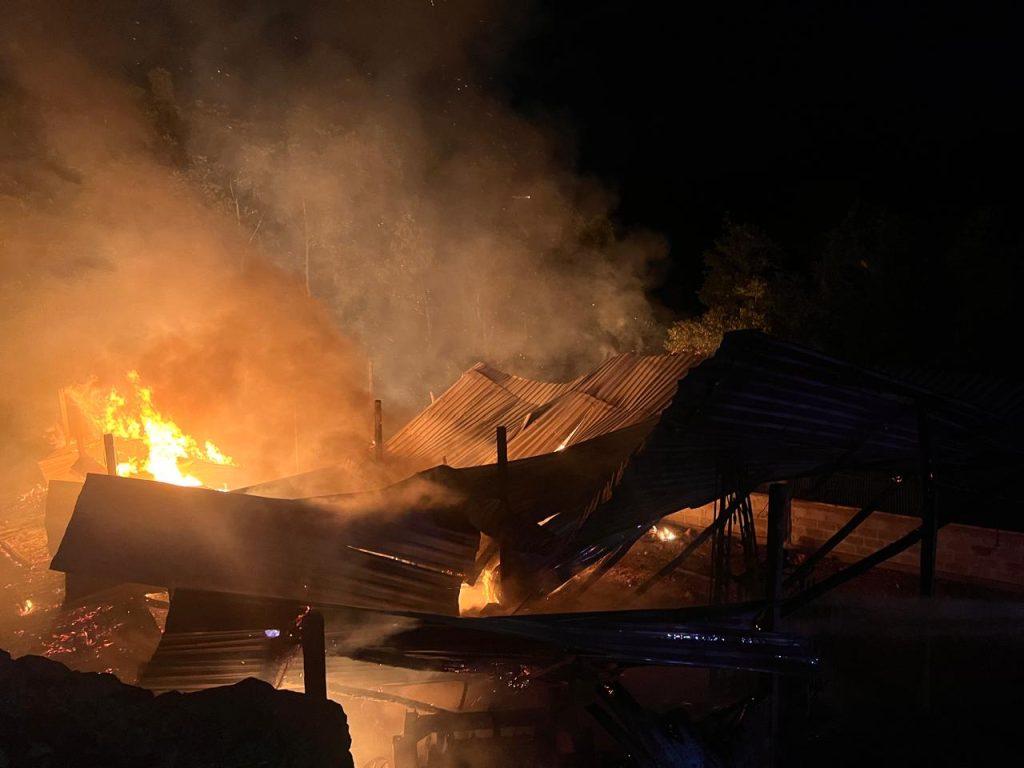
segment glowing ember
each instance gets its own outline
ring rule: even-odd
[[[34,602],[30,599],[25,599],[18,604],[18,612],[19,616],[26,616],[32,613],[35,609]]]
[[[206,440],[202,448],[194,437],[183,432],[173,420],[164,416],[154,405],[152,389],[142,385],[139,374],[131,370],[126,376],[132,389],[125,395],[113,387],[101,403],[92,402],[78,390],[70,391],[76,402],[82,410],[92,416],[101,430],[118,438],[141,443],[144,448],[143,456],[130,456],[117,464],[116,473],[122,476],[147,475],[159,481],[184,486],[202,486],[202,481],[186,471],[190,462],[198,460],[220,465],[234,465],[232,458],[226,455],[211,441]]]
[[[659,527],[654,525],[649,532],[654,537],[663,542],[673,541],[677,539],[678,537],[677,533],[667,526]]]

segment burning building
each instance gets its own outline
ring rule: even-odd
[[[404,768],[477,755],[481,765],[501,765],[498,754],[571,765],[629,753],[643,764],[741,764],[738,750],[766,710],[795,717],[792,702],[818,674],[818,654],[806,638],[822,634],[808,607],[875,567],[915,546],[914,571],[921,595],[933,594],[937,577],[963,584],[973,577],[951,555],[985,528],[1016,542],[1014,514],[1004,503],[978,509],[978,499],[1000,499],[1000,483],[1021,461],[1008,414],[996,415],[969,397],[856,367],[752,333],[740,333],[710,358],[621,356],[570,382],[545,385],[477,365],[389,439],[383,462],[398,467],[434,465],[379,489],[339,494],[339,467],[320,470],[227,493],[130,478],[89,475],[82,489],[53,485],[75,507],[54,554],[52,567],[91,585],[136,584],[171,594],[164,631],[141,669],[140,684],[155,690],[201,690],[254,676],[281,687],[317,692],[351,704],[357,756],[385,751],[380,732],[360,747],[360,712],[392,712],[373,727],[404,732],[387,759]],[[798,749],[792,721],[765,737],[772,749]],[[681,697],[702,699],[700,725],[678,711]],[[673,680],[680,694],[661,699],[649,673]],[[897,533],[861,553],[866,529]],[[721,719],[749,696],[759,704],[738,720]],[[813,529],[809,520],[829,509],[835,529]],[[765,694],[757,680],[789,680]],[[729,722],[729,748],[718,740]]]

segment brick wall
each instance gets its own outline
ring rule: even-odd
[[[937,571],[940,577],[1024,588],[1024,534],[959,525],[946,525],[938,533]],[[797,500],[793,500],[790,545],[809,551],[817,548],[856,513],[856,509]],[[919,523],[918,519],[875,512],[833,550],[833,556],[853,562],[912,531]],[[700,529],[710,524],[713,514],[712,505],[699,508],[684,510],[669,517],[672,522]],[[882,567],[917,572],[919,564],[919,545],[915,545],[884,563]],[[751,494],[758,540],[764,541],[767,521],[767,495]]]

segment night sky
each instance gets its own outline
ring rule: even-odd
[[[701,277],[701,253],[721,230],[724,216],[758,225],[790,250],[812,253],[853,204],[867,202],[900,215],[941,219],[983,206],[1010,206],[1010,190],[1020,185],[1022,67],[1019,13],[989,10],[972,3],[723,3],[683,5],[588,0],[543,3],[498,77],[508,99],[524,113],[568,125],[576,135],[577,165],[619,192],[621,224],[650,227],[670,237],[672,266],[657,297],[681,311],[693,306]]]

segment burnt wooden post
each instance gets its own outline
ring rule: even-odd
[[[382,401],[379,399],[374,399],[374,441],[375,457],[377,461],[382,461],[384,449],[383,443],[382,412]]]
[[[918,434],[920,453],[922,535],[920,553],[920,594],[924,597],[931,597],[934,593],[938,526],[937,522],[934,481],[934,470],[930,440],[930,429],[928,415],[923,406],[918,404]]]
[[[113,476],[117,474],[117,465],[116,454],[114,444],[114,436],[110,433],[105,433],[103,437],[107,474]]]
[[[502,503],[507,505],[508,499],[508,462],[507,439],[507,431],[505,426],[498,426],[496,429],[496,453],[500,491],[502,496]]]
[[[304,690],[307,695],[320,699],[327,699],[325,627],[323,615],[319,611],[309,610],[302,619],[300,629],[303,660]]]

